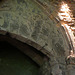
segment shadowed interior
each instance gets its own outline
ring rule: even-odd
[[[39,66],[34,62],[27,56],[21,52],[16,48],[8,43],[4,41],[2,42],[0,42],[0,75],[6,75],[4,74],[9,75],[38,75]]]

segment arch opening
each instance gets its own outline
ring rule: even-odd
[[[8,33],[5,35],[1,35],[0,33],[0,62],[1,64],[0,65],[2,69],[0,73],[3,74],[10,75],[8,74],[14,75],[12,74],[17,75],[17,74],[20,75],[24,74],[27,75],[38,75],[38,74],[43,72],[43,69],[46,70],[45,67],[46,65],[47,67],[46,63],[49,63],[49,58],[44,54],[36,49],[29,45],[14,38],[10,37]],[[26,70],[27,67],[28,70]],[[3,52],[2,50],[3,47]],[[22,70],[23,68],[23,72]]]
[[[20,51],[15,47],[5,41],[0,41],[0,75],[6,75],[4,74],[9,75],[38,75],[39,67],[35,62],[34,62],[27,56],[22,52]]]
[[[8,36],[8,34],[6,35],[0,35],[0,42],[4,42],[4,41],[10,44],[18,49],[23,53],[29,57],[36,63],[40,66],[42,65],[44,61],[43,62],[44,57],[45,57],[49,58],[47,56],[33,47],[27,44],[16,39]]]

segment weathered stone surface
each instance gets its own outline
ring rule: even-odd
[[[69,64],[67,67],[67,74],[70,75],[75,75],[75,65],[73,65]]]
[[[63,33],[64,33],[64,29],[63,32],[61,27],[58,28],[56,25],[57,25],[57,21],[56,23],[54,19],[50,18],[50,15],[54,12],[56,13],[53,14],[55,18],[57,15],[55,14],[58,14],[55,11],[59,8],[57,8],[52,5],[50,0],[40,0],[43,4],[47,5],[49,8],[46,10],[43,10],[43,9],[39,4],[34,1],[36,0],[7,0],[7,1],[2,4],[8,5],[6,4],[9,3],[8,6],[9,7],[3,7],[3,9],[1,4],[0,7],[0,30],[4,30],[5,31],[10,33],[8,34],[14,33],[12,34],[16,34],[20,36],[21,36],[21,37],[15,36],[12,36],[15,38],[23,42],[25,42],[30,45],[36,48],[40,51],[46,55],[50,58],[52,59],[46,63],[48,63],[46,67],[47,68],[43,68],[47,71],[45,72],[46,71],[42,72],[46,75],[66,75],[64,69],[67,69],[64,67],[65,68],[61,67],[60,69],[60,64],[63,65],[60,63],[66,64],[65,61],[65,57],[68,55],[69,51],[69,46],[67,42],[66,38]],[[49,11],[49,13],[47,13],[47,11],[48,9]],[[55,64],[55,66],[51,67],[51,66]],[[22,38],[20,38],[23,37],[23,39]],[[25,41],[24,39],[25,38]]]
[[[14,33],[20,35],[24,37],[26,37],[31,40],[32,40],[42,46],[44,46],[46,42],[48,44],[48,48],[53,49],[57,52],[57,56],[58,54],[61,55],[63,51],[63,54],[65,54],[65,49],[66,48],[69,48],[67,47],[66,46],[65,40],[63,40],[64,37],[63,36],[59,29],[56,27],[56,23],[48,18],[44,12],[38,4],[33,1],[27,0],[21,0],[23,1],[17,0],[18,1],[13,0],[15,1],[9,1],[10,3],[8,4],[11,4],[11,8],[12,6],[11,10],[7,11],[1,11],[0,14],[1,15],[3,20],[2,19],[1,28],[12,33]],[[51,11],[54,12],[52,11],[56,9],[50,5],[52,7],[48,7],[52,9]],[[14,6],[13,4],[14,2]],[[63,47],[65,46],[65,48]],[[48,3],[47,4],[48,6]]]

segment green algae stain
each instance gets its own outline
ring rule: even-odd
[[[39,70],[39,67],[32,60],[16,49],[16,48],[12,47],[11,46],[7,44],[8,46],[7,47],[0,45],[1,47],[0,47],[0,75],[38,75],[38,70]],[[9,46],[10,46],[10,47]]]

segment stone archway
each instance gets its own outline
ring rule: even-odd
[[[31,46],[27,45],[23,40],[24,40],[24,39],[23,39],[22,38],[18,36],[18,38],[20,38],[20,40],[16,38],[14,38],[15,34],[13,34],[14,36],[11,36],[11,33],[8,33],[4,31],[0,31],[1,34],[0,34],[0,42],[4,43],[3,42],[6,43],[6,44],[3,44],[7,46],[6,44],[8,44],[8,43],[11,44],[13,47],[15,47],[20,50],[23,53],[33,60],[39,66],[39,70],[40,71],[39,74],[41,75],[41,74],[43,74],[44,71],[47,71],[46,73],[48,73],[49,75],[50,71],[48,71],[48,69],[51,70],[49,69],[49,65],[45,64],[48,63],[49,64],[49,57]],[[6,74],[8,74],[8,70]],[[9,64],[10,65],[10,62],[8,62]],[[15,71],[15,73],[18,73]],[[10,52],[12,52],[11,50]],[[10,59],[9,61],[11,61]],[[10,66],[12,68],[12,66]],[[17,67],[15,66],[15,68]],[[10,55],[11,53],[9,54]],[[47,68],[44,67],[47,67]],[[5,70],[6,71],[6,69]],[[26,40],[26,39],[25,39]],[[22,40],[22,41],[21,40]],[[23,42],[22,42],[23,41]],[[15,59],[14,59],[15,60]],[[48,68],[48,69],[47,68]],[[17,70],[17,69],[16,69]],[[3,71],[3,70],[2,70]],[[11,70],[10,70],[11,71]],[[14,71],[14,70],[13,70]],[[2,72],[1,72],[2,73]],[[45,74],[45,73],[44,74]]]
[[[47,4],[49,7],[50,12],[49,10],[46,14],[45,10],[44,10],[40,7],[39,6],[36,2],[33,1],[35,0],[6,0],[6,1],[4,0],[3,4],[1,5],[0,6],[1,6],[0,11],[0,34],[5,35],[3,36],[8,36],[8,42],[11,43],[11,39],[9,37],[10,37],[19,41],[23,43],[26,43],[31,46],[35,48],[39,51],[46,55],[46,56],[50,59],[46,61],[44,65],[44,69],[42,68],[43,73],[41,74],[48,74],[46,75],[50,74],[55,75],[55,74],[60,75],[64,75],[66,71],[66,66],[65,57],[69,55],[70,46],[67,39],[65,38],[67,38],[63,28],[59,25],[60,26],[57,26],[57,22],[54,20],[56,20],[55,16],[56,12],[54,11],[58,8],[56,8],[51,4],[49,4],[49,3],[42,0],[39,0],[43,2],[43,4]],[[38,58],[33,59],[33,60],[40,65],[42,63],[36,59]],[[12,41],[13,43],[14,46],[15,44],[19,49],[24,48],[24,46],[20,48],[19,45],[18,47],[16,42],[14,45],[14,41]],[[0,37],[2,40],[3,38],[4,37]],[[52,16],[53,14],[54,16],[54,17]]]
[[[33,48],[33,46],[32,46],[33,44],[32,44],[33,42],[32,42],[31,41],[29,42],[29,40],[27,40],[28,41],[28,43],[27,42],[24,42],[23,40],[25,39],[22,39],[21,37],[18,36],[19,39],[16,38],[13,38],[13,36],[11,37],[9,33],[7,33],[6,35],[2,35],[0,34],[0,41],[5,41],[16,47],[17,48],[23,52],[24,53],[28,56],[40,66],[43,64],[43,60],[46,55],[41,52],[39,50],[35,49],[35,47]],[[30,45],[30,49],[28,45]],[[30,43],[30,44],[28,44],[28,43]],[[32,45],[30,45],[31,43]],[[26,48],[27,50],[25,50]],[[26,40],[26,39],[25,40]],[[22,41],[21,40],[22,40]],[[23,41],[23,42],[22,42]],[[27,45],[28,44],[28,45]],[[35,46],[36,46],[36,45]]]
[[[62,74],[62,70],[64,73],[63,68],[64,68],[65,71],[66,68],[66,67],[65,64],[66,66],[65,62],[64,57],[61,62],[63,61],[65,63],[60,63],[61,58],[57,59],[58,58],[53,55],[54,54],[49,53],[49,52],[37,44],[27,39],[27,42],[25,37],[25,39],[22,37],[15,34],[9,33],[5,31],[1,30],[3,31],[0,31],[0,41],[5,41],[11,44],[16,47],[21,51],[27,55],[29,57],[40,66],[40,70],[39,75],[44,75],[48,74],[46,75],[53,74],[57,74],[55,73],[60,74]],[[39,50],[43,49],[44,49],[45,52],[40,51],[38,50],[37,50],[39,47],[41,47],[41,49]],[[31,48],[28,47],[28,45],[33,46],[35,48],[36,48],[36,50],[35,49]],[[26,43],[29,45],[24,44]],[[29,50],[24,50],[27,49]],[[34,50],[31,50],[32,49]]]

